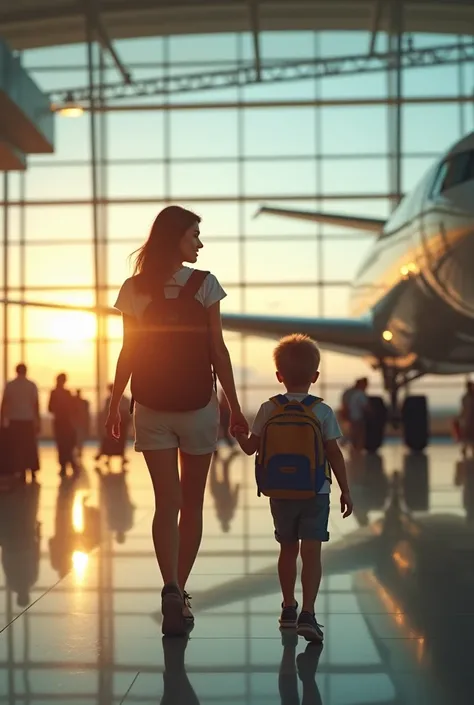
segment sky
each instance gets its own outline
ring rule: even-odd
[[[383,196],[389,189],[387,110],[385,106],[356,107],[309,107],[171,110],[169,117],[162,110],[107,113],[104,146],[108,162],[103,172],[106,196],[114,202],[106,208],[107,222],[100,235],[108,241],[107,270],[109,301],[113,305],[120,284],[130,273],[128,255],[143,242],[164,198],[192,208],[201,215],[204,249],[199,266],[213,271],[229,293],[222,310],[340,317],[348,314],[349,285],[368,249],[372,237],[334,227],[253,216],[261,202],[304,208],[386,217],[391,206]],[[31,156],[24,181],[27,204],[25,215],[26,252],[25,271],[29,299],[89,305],[93,303],[92,209],[85,201],[92,198],[88,115],[75,120],[57,116],[55,154]],[[90,387],[94,375],[94,320],[87,316],[28,310],[26,315],[27,359],[31,373],[45,390],[60,369],[68,369],[72,386]],[[473,127],[472,106],[440,105],[405,105],[402,124],[403,190],[408,192],[444,149]],[[172,97],[173,103],[214,102],[364,98],[383,98],[388,81],[384,73],[227,89]],[[216,35],[171,37],[167,51],[176,73],[234,67],[238,58],[251,59],[252,45],[249,36]],[[368,51],[367,33],[262,33],[263,60],[312,58],[317,48],[325,56],[349,55]],[[84,45],[27,51],[21,60],[44,91],[86,85]],[[252,407],[272,386],[271,342],[251,339],[244,346],[236,335],[227,336],[240,382],[244,373],[253,389],[247,396]],[[470,96],[473,83],[473,68],[443,67],[405,71],[402,88],[405,96],[453,96],[460,90]],[[118,52],[136,79],[159,75],[166,48],[162,38],[117,41]],[[327,353],[323,358],[323,379],[328,400],[336,402],[340,388],[367,370],[361,361]],[[19,287],[22,251],[19,245],[21,218],[19,206],[9,207],[9,286]],[[9,318],[9,367],[13,368],[20,356],[20,312],[12,307]],[[430,391],[438,405],[456,398],[452,380],[435,380],[443,389]],[[110,373],[119,347],[120,321],[110,321]],[[414,36],[416,47],[455,43],[453,36]],[[10,199],[14,202],[20,197],[21,176],[13,173],[9,178]],[[114,68],[107,71],[107,81],[119,80]],[[142,100],[159,106],[161,97]],[[319,234],[326,236],[322,248],[315,237]],[[322,278],[328,284],[321,290],[315,283]]]

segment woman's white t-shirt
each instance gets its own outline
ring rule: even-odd
[[[124,282],[121,288],[116,301],[114,307],[124,314],[140,319],[151,301],[151,295],[137,291],[135,284],[135,277],[131,277]],[[209,273],[202,284],[195,296],[196,300],[200,302],[205,308],[208,308],[226,297],[226,293],[214,275]],[[187,282],[191,275],[194,269],[183,265],[165,285],[165,294],[166,298],[177,298],[181,290]]]

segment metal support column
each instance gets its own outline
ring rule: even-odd
[[[320,197],[323,190],[323,165],[322,156],[323,146],[321,109],[317,104],[321,96],[321,82],[315,79],[314,84],[314,96],[315,102],[314,117],[315,139],[315,160],[317,201],[316,206],[317,210],[321,210],[321,202]],[[324,254],[324,242],[323,225],[317,222],[316,227],[316,281],[321,282],[325,281]],[[317,292],[317,314],[320,318],[325,316],[325,286],[319,286]],[[326,364],[321,366],[321,374],[318,385],[322,397],[326,396],[327,386]],[[320,57],[320,36],[318,32],[314,33],[314,47],[316,60]]]
[[[96,104],[96,94],[94,88],[94,17],[92,12],[87,12],[86,17],[87,57],[90,100],[90,152],[92,195],[92,225],[93,247],[94,277],[94,300],[95,306],[99,307],[101,302],[100,259],[99,214],[99,209],[97,149],[97,117],[95,108]],[[101,408],[102,374],[101,345],[101,325],[99,316],[95,346],[96,410],[98,415]]]
[[[98,157],[98,191],[100,195],[99,218],[99,293],[100,306],[106,307],[109,303],[107,290],[108,276],[108,212],[107,197],[108,193],[107,164],[107,147],[108,143],[107,136],[108,116],[106,112],[102,111],[97,119],[99,130],[99,143],[97,147]],[[108,328],[108,317],[100,315],[97,319],[97,332],[100,362],[100,377],[98,381],[100,389],[99,399],[101,400],[108,380],[109,361]],[[102,108],[104,104],[104,99],[102,87],[106,82],[106,76],[105,51],[100,47],[98,79],[100,88],[97,108]],[[101,407],[98,408],[99,420]],[[99,436],[103,430],[99,427]]]
[[[392,211],[398,204],[402,196],[402,126],[403,108],[402,104],[403,90],[402,82],[403,76],[402,62],[401,61],[403,46],[404,16],[404,0],[392,0],[388,6],[389,16],[388,21],[389,33],[389,53],[391,54],[390,65],[388,72],[388,98],[394,100],[394,104],[388,107],[389,179],[389,192],[394,195],[391,200]]]
[[[26,289],[26,208],[25,204],[26,196],[26,175],[24,171],[20,175],[20,191],[19,195],[20,199],[19,224],[19,251],[20,261],[19,265],[20,269],[19,273],[20,299],[23,303],[25,299]],[[26,317],[27,311],[25,306],[20,306],[20,360],[26,363]]]

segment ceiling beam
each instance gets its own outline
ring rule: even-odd
[[[260,41],[260,25],[259,0],[248,0],[250,19],[250,23],[253,41],[256,76],[257,81],[261,82],[261,64]]]
[[[371,34],[369,45],[369,55],[371,56],[375,54],[377,39],[380,28],[382,16],[383,4],[383,0],[374,0],[372,9],[371,24],[370,28]]]
[[[255,84],[257,82],[256,69],[252,66],[244,66],[234,69],[220,71],[163,76],[135,81],[130,87],[119,84],[108,84],[94,87],[94,91],[99,91],[105,101],[174,94],[191,93]],[[383,71],[389,70],[393,64],[394,56],[391,52],[371,56],[366,55],[340,56],[318,59],[270,63],[261,65],[261,81],[267,83],[278,83],[306,79],[318,79]],[[405,69],[472,62],[474,58],[474,40],[469,44],[441,45],[403,51],[400,56],[401,67]],[[89,86],[73,89],[53,91],[48,94],[54,110],[59,110],[68,100],[87,105],[91,97]]]
[[[132,81],[131,73],[127,69],[121,60],[112,42],[99,15],[96,22],[96,29],[98,40],[104,50],[108,52],[117,69],[122,76],[125,84],[131,85]]]

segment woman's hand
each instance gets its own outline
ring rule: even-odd
[[[121,432],[121,419],[120,414],[118,409],[114,409],[110,408],[105,425],[107,436],[114,439],[119,440]]]
[[[245,417],[240,408],[236,408],[231,410],[230,426],[230,430],[231,434],[235,437],[236,433],[243,434],[248,437],[249,431],[249,425]]]

